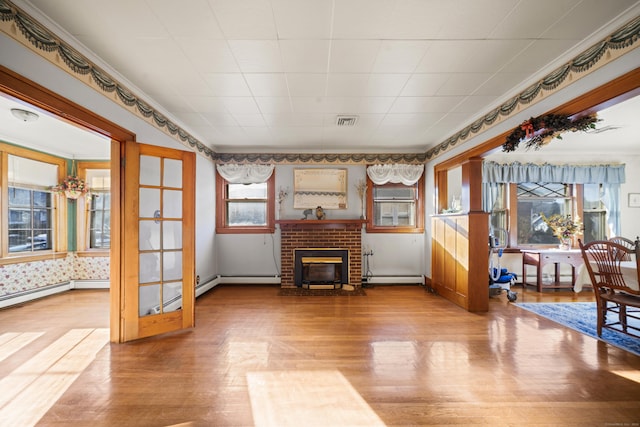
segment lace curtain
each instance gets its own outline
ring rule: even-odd
[[[243,184],[262,183],[267,181],[273,173],[274,165],[244,164],[225,164],[221,165],[217,165],[217,170],[224,179],[230,183],[239,184]]]
[[[620,218],[620,184],[625,182],[625,165],[578,165],[524,164],[517,162],[509,164],[500,164],[488,161],[483,163],[483,209],[487,212],[491,212],[499,194],[499,187],[507,183],[535,182],[589,184],[602,184],[604,195],[602,201],[605,207],[607,224],[613,236],[619,235],[621,231]]]
[[[380,164],[367,167],[367,175],[375,185],[382,185],[389,182],[394,183],[401,183],[405,185],[414,185],[421,177],[424,170],[424,165],[398,164]]]

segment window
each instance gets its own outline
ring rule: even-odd
[[[88,209],[89,211],[89,249],[110,249],[110,192],[102,190],[101,191],[92,191]]]
[[[570,215],[574,211],[569,186],[561,183],[519,183],[517,187],[517,245],[542,244],[553,244],[558,243],[558,239],[554,236],[552,231],[542,219],[541,213],[548,217],[555,214],[559,214],[563,216]]]
[[[90,197],[83,197],[76,200],[77,214],[77,251],[83,256],[104,255],[98,253],[110,250],[110,212],[111,208],[110,177],[110,163],[106,161],[79,161],[77,165],[77,175],[85,180],[90,190]]]
[[[51,192],[10,186],[8,190],[8,253],[41,251],[52,249],[53,237],[53,205]]]
[[[245,184],[228,183],[218,172],[216,176],[217,202],[216,229],[218,233],[271,233],[275,232],[274,216],[275,212],[275,174],[271,174],[270,178],[263,183]]]
[[[60,158],[33,151],[20,147],[0,143],[0,156],[4,167],[0,169],[2,186],[2,196],[0,200],[4,200],[0,214],[4,228],[0,234],[2,258],[9,259],[8,263],[25,257],[51,256],[51,251],[67,251],[66,214],[66,199],[50,191],[51,187],[57,184],[64,176],[66,169],[66,161]]]
[[[490,213],[490,232],[492,232],[495,237],[499,239],[499,244],[504,245],[508,240],[506,234],[508,227],[507,191],[508,187],[505,183],[500,183],[495,185],[495,197]]]
[[[583,241],[586,243],[596,240],[605,240],[607,237],[607,233],[606,210],[603,202],[604,192],[601,184],[584,184],[583,189],[583,216],[582,218],[584,226]]]
[[[559,242],[550,229],[542,219],[540,213],[548,217],[554,214],[579,216],[584,225],[584,229],[580,239],[586,242],[597,240],[607,239],[606,210],[603,201],[603,188],[601,184],[528,183],[511,184],[510,189],[512,195],[515,191],[516,197],[511,202],[510,222],[511,230],[511,246],[555,245]],[[493,227],[501,223],[499,208],[496,213],[491,212],[491,223]]]
[[[414,185],[407,185],[392,183],[377,185],[367,178],[369,193],[367,198],[369,217],[367,225],[367,232],[423,232],[424,228],[423,222],[423,202],[424,186],[422,178]]]

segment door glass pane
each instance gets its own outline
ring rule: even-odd
[[[163,249],[167,250],[176,249],[182,249],[182,223],[178,221],[164,221],[163,224],[163,240],[162,238]]]
[[[140,175],[139,179],[141,185],[148,185],[159,186],[161,185],[160,178],[160,158],[156,157],[141,155],[140,158]]]
[[[182,191],[164,190],[163,195],[164,196],[163,203],[163,207],[164,211],[163,216],[165,218],[182,218]]]
[[[139,217],[144,218],[153,218],[157,217],[156,212],[160,210],[160,190],[158,189],[140,188],[139,207]]]
[[[149,283],[156,282],[160,280],[160,252],[154,252],[150,253],[139,253],[139,283]]]
[[[160,225],[157,221],[149,220],[140,220],[139,223],[139,249],[143,251],[150,250],[160,250]]]
[[[139,289],[139,316],[141,317],[149,315],[158,314],[160,311],[160,285],[150,285],[148,286],[141,286]]]
[[[163,252],[163,281],[181,280],[182,276],[182,251],[175,251],[170,252]]]
[[[163,284],[163,312],[170,312],[179,310],[182,306],[182,282],[172,282]]]
[[[164,176],[163,185],[168,187],[182,188],[182,160],[164,159]]]

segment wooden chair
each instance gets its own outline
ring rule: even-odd
[[[640,320],[640,290],[638,290],[638,266],[640,246],[637,240],[631,248],[610,240],[592,241],[584,245],[580,239],[579,242],[585,266],[589,274],[595,294],[597,307],[597,335],[601,336],[603,327],[640,338],[640,327],[627,324],[630,318]],[[633,288],[628,285],[633,284]]]
[[[634,241],[624,237],[620,236],[614,236],[607,240],[619,244],[633,250],[635,249],[635,243]],[[626,261],[631,261],[632,259],[631,254],[627,254],[627,258]]]

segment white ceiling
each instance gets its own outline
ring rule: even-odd
[[[9,142],[69,159],[100,160],[110,159],[110,139],[63,121],[57,117],[0,93],[0,140]],[[19,121],[10,111],[15,108],[37,113],[38,119],[32,122]]]
[[[77,39],[72,44],[94,54],[135,87],[139,95],[216,152],[422,152],[438,144],[625,24],[640,12],[640,1],[564,0],[260,0],[109,0],[32,0],[27,4],[38,9],[61,27],[49,29]],[[360,118],[354,127],[336,127],[337,115],[356,115]]]

